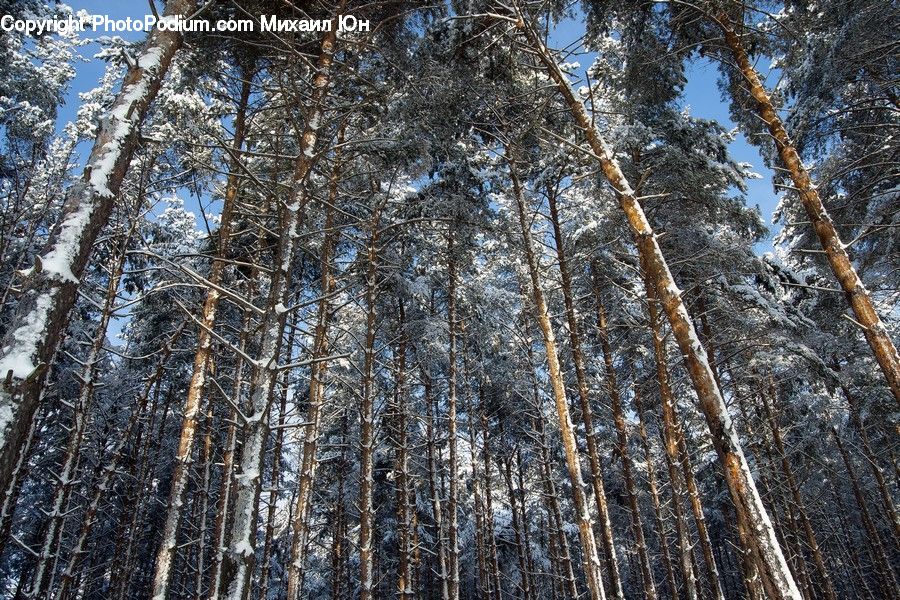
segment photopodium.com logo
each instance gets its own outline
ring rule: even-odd
[[[223,19],[214,21],[203,19],[187,19],[182,17],[146,15],[140,18],[113,19],[106,15],[90,15],[82,13],[64,18],[44,19],[19,19],[9,15],[0,16],[0,31],[23,33],[29,35],[39,36],[49,33],[67,34],[73,32],[93,31],[103,33],[146,32],[156,29],[161,31],[204,32],[312,32],[330,31],[336,24],[338,32],[369,32],[370,26],[368,19],[359,19],[352,15],[339,15],[336,20],[326,19],[282,19],[272,15],[263,15],[257,19]]]

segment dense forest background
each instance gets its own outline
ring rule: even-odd
[[[0,33],[0,596],[19,599],[441,599],[682,598],[686,600],[900,598],[900,521],[895,504],[898,490],[900,236],[898,56],[900,8],[883,0],[704,0],[484,1],[151,0],[146,8],[168,19],[333,19],[348,13],[372,23],[369,31],[203,33],[156,30],[139,42],[102,38],[105,72],[64,127],[55,126],[87,40],[80,35]],[[776,251],[760,256],[753,247],[768,234],[759,210],[747,205],[747,181],[757,176],[728,152],[738,134],[759,148],[778,193]],[[715,65],[735,129],[682,109],[687,69],[701,61]],[[56,2],[0,0],[0,12],[19,18],[65,17],[72,9]],[[575,43],[555,49],[550,33],[562,22],[578,27]],[[761,77],[757,62],[771,63],[772,77]]]

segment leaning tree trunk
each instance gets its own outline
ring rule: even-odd
[[[83,362],[81,373],[76,376],[80,384],[80,390],[73,407],[73,417],[62,466],[56,476],[58,481],[51,504],[51,510],[47,515],[43,542],[34,571],[32,587],[28,595],[38,598],[47,597],[52,585],[55,567],[59,560],[60,546],[67,513],[67,505],[73,486],[77,480],[76,473],[80,458],[82,442],[87,428],[90,411],[93,404],[94,392],[97,386],[98,368],[104,352],[108,326],[118,297],[119,286],[126,260],[128,243],[137,227],[136,219],[121,240],[115,256],[107,284],[99,322],[96,327],[91,345]]]
[[[581,468],[579,451],[569,410],[561,366],[558,358],[556,341],[541,283],[537,258],[533,246],[523,190],[512,160],[509,160],[514,198],[527,266],[530,278],[532,308],[543,336],[550,382],[553,390],[559,421],[561,435],[572,488],[573,499],[582,547],[584,569],[590,596],[595,600],[605,600],[605,594],[602,581],[600,561],[593,529],[593,522],[588,508]]]
[[[638,429],[644,454],[648,479],[648,486],[654,510],[658,538],[670,597],[675,598],[678,594],[666,532],[664,519],[650,441],[647,433],[645,419],[639,391],[636,384],[634,391],[634,404],[638,419]]]
[[[796,191],[823,249],[830,266],[848,301],[896,400],[900,405],[900,356],[876,310],[870,295],[859,276],[813,182],[794,145],[744,47],[740,36],[735,30],[732,22],[726,11],[720,11],[714,18],[723,31],[725,42],[731,52],[752,96],[757,104],[757,113],[767,127],[774,141],[781,161],[791,177]]]
[[[163,347],[153,372],[147,379],[141,392],[133,403],[134,407],[126,426],[105,459],[100,475],[94,485],[93,493],[82,516],[81,525],[70,552],[69,559],[64,570],[55,596],[57,600],[67,600],[73,592],[73,586],[82,560],[86,555],[87,542],[96,520],[100,505],[110,490],[111,483],[118,472],[119,463],[125,455],[132,431],[139,423],[152,391],[165,373],[165,366],[173,351],[173,346],[187,328],[184,321],[169,338]]]
[[[181,31],[155,29],[148,38],[140,54],[125,76],[122,86],[106,118],[102,120],[81,181],[68,190],[62,217],[44,254],[36,259],[34,267],[23,284],[18,306],[0,346],[0,482],[0,490],[7,490],[21,450],[27,438],[47,375],[77,296],[79,279],[84,271],[97,238],[109,219],[117,195],[139,141],[140,127],[182,42]],[[167,3],[164,18],[172,19],[194,13],[197,0],[173,0]]]
[[[589,397],[586,364],[574,302],[572,279],[563,241],[558,208],[555,191],[549,189],[547,194],[556,251],[560,272],[566,317],[580,403],[596,504],[600,521],[602,538],[612,591],[612,596],[618,600],[624,600],[624,596],[609,514],[600,458],[593,421],[593,413]],[[607,384],[615,386],[614,375],[607,372]],[[643,532],[635,532],[640,535],[639,548],[643,547]],[[644,579],[646,593],[648,579]],[[648,584],[653,589],[652,577]],[[642,576],[646,576],[646,572],[642,567]],[[648,598],[656,598],[654,592]]]
[[[691,546],[687,522],[683,514],[682,501],[684,490],[676,466],[679,462],[678,450],[674,428],[675,419],[673,399],[670,387],[666,358],[664,340],[659,327],[659,316],[657,310],[655,288],[643,277],[647,298],[649,322],[653,345],[657,379],[662,410],[663,432],[663,440],[671,490],[676,536],[678,541],[679,563],[686,595],[689,600],[697,600],[698,596],[696,577],[692,562]],[[598,266],[595,262],[591,267],[599,336],[607,374],[614,373],[614,369],[609,341],[607,319],[600,289],[600,274]],[[716,600],[725,600],[720,592]],[[715,570],[713,562],[713,574]]]
[[[796,508],[806,541],[814,562],[822,591],[827,600],[838,600],[820,548],[796,480],[789,462],[781,435],[781,430],[764,393],[760,395],[766,419],[770,428],[786,482],[794,504]],[[770,380],[770,391],[773,401],[776,397],[774,385]]]
[[[246,133],[246,118],[250,95],[252,74],[244,71],[241,92],[234,121],[235,133],[230,151],[231,157],[218,233],[218,245],[208,278],[210,286],[207,290],[200,318],[197,347],[194,359],[192,374],[184,404],[181,430],[170,487],[168,508],[163,529],[162,543],[157,554],[154,583],[154,597],[161,600],[167,596],[172,563],[177,551],[177,533],[184,504],[184,497],[189,478],[200,407],[206,386],[206,376],[212,354],[213,340],[212,330],[215,326],[218,306],[221,295],[220,288],[230,247],[234,212],[241,179],[238,172],[240,156]]]
[[[552,520],[553,527],[548,528],[552,546],[560,545],[556,552],[559,572],[562,580],[560,587],[562,592],[572,598],[578,598],[579,596],[567,539],[563,527],[563,519],[556,487],[552,474],[552,468],[546,434],[543,425],[543,415],[540,409],[540,401],[537,384],[537,379],[532,366],[529,367],[533,385],[534,410],[536,414],[532,419],[532,426],[535,432],[534,440],[538,447],[540,462],[540,471],[544,493],[544,498],[548,514],[548,520]],[[531,360],[530,365],[535,365]]]
[[[560,93],[587,142],[604,175],[613,187],[636,239],[636,243],[649,277],[656,287],[684,360],[726,478],[731,498],[742,526],[742,543],[753,552],[768,593],[774,599],[800,600],[801,596],[779,545],[768,514],[760,498],[724,400],[686,307],[651,226],[634,192],[582,102],[577,97],[568,79],[534,27],[518,14],[517,25]]]

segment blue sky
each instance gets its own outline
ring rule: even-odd
[[[772,214],[777,205],[778,199],[773,187],[773,172],[765,165],[758,149],[747,142],[743,134],[739,133],[737,137],[730,145],[729,149],[735,160],[752,164],[752,172],[758,173],[763,178],[748,180],[747,204],[751,206],[758,205],[765,223],[770,231],[769,238],[757,244],[756,250],[761,253],[772,251],[772,238],[778,229],[772,225]],[[690,107],[691,114],[698,117],[716,120],[728,129],[736,128],[735,123],[730,119],[728,106],[722,99],[717,87],[718,67],[709,60],[691,63],[687,72],[688,82],[684,91],[684,104]]]
[[[684,93],[683,105],[690,107],[691,115],[716,120],[729,129],[736,127],[729,117],[727,104],[722,101],[717,85],[718,72],[715,65],[707,61],[691,63],[687,72],[688,80]],[[753,165],[753,171],[762,175],[762,179],[748,180],[747,204],[759,206],[765,223],[774,235],[776,229],[771,222],[772,213],[777,203],[777,198],[772,183],[772,172],[764,166],[759,150],[748,143],[741,133],[729,147],[735,160]],[[83,9],[94,14],[105,14],[111,18],[142,17],[149,12],[148,0],[71,0],[67,3],[76,11]],[[78,105],[78,94],[93,88],[99,80],[105,65],[99,60],[90,60],[76,66],[77,73],[66,102],[59,112],[59,124],[74,118]],[[551,40],[558,46],[566,45],[583,33],[583,25],[576,20],[566,19],[556,29]],[[756,249],[759,253],[772,251],[771,236],[757,245]],[[85,56],[90,57],[99,49],[99,45],[93,44],[83,49]],[[143,37],[143,33],[122,33],[124,39],[137,40]],[[592,55],[586,55],[581,61],[584,68],[588,67]],[[84,32],[87,37],[98,37],[90,32]],[[162,10],[162,2],[157,5]]]

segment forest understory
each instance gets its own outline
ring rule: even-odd
[[[900,436],[900,234],[900,104],[898,86],[900,6],[883,0],[659,0],[455,0],[435,4],[415,0],[153,0],[136,4],[164,20],[255,21],[256,30],[233,33],[156,28],[137,41],[72,33],[0,31],[0,597],[14,599],[399,600],[660,600],[900,600]],[[739,136],[757,149],[778,194],[773,252],[756,250],[769,233],[747,183],[758,175],[730,151]],[[683,107],[688,74],[699,63],[712,65],[708,94],[721,96],[732,121],[726,124]],[[80,7],[39,0],[0,1],[0,11],[17,19],[66,18]],[[64,123],[60,117],[81,63],[102,60],[103,72]],[[258,27],[265,16],[319,24],[279,32]],[[351,15],[371,26],[338,32],[340,16]]]

